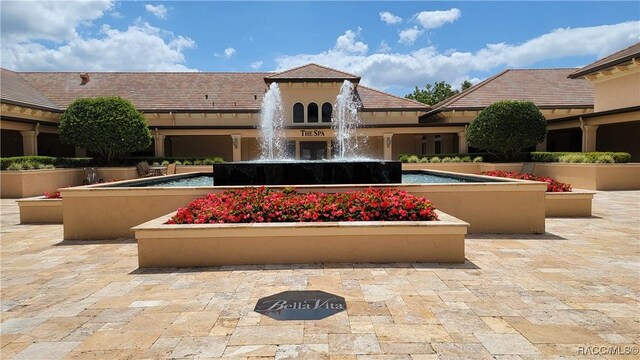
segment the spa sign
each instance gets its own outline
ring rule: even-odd
[[[257,312],[277,320],[316,320],[321,319],[342,311],[346,310],[346,304],[344,298],[339,296],[320,291],[288,291],[263,298],[258,301],[254,310]]]
[[[300,130],[300,133],[302,137],[321,137],[325,136],[325,134],[323,130]]]

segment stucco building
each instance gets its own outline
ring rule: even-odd
[[[548,120],[548,139],[536,149],[554,151],[627,151],[640,161],[640,146],[637,139],[640,134],[640,43],[580,69],[540,69],[506,70],[434,106],[429,106],[360,85],[360,77],[314,64],[307,65],[278,73],[139,73],[15,72],[1,68],[0,105],[2,156],[30,155],[81,156],[86,152],[59,143],[58,125],[65,108],[78,97],[118,96],[128,99],[144,114],[154,137],[153,146],[143,154],[161,156],[220,156],[229,161],[249,160],[258,157],[259,120],[262,97],[271,83],[278,82],[283,98],[288,146],[292,155],[300,159],[328,158],[332,156],[334,133],[331,127],[333,105],[342,83],[346,80],[355,84],[357,98],[361,103],[359,137],[366,140],[363,152],[368,156],[396,160],[401,153],[434,154],[470,151],[463,137],[467,126],[481,110],[495,101],[509,99],[534,101]]]

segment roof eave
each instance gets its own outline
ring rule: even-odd
[[[574,79],[578,78],[603,70],[632,61],[636,58],[640,58],[640,53],[635,53],[616,60],[611,61],[597,66],[592,68],[587,68],[590,66],[588,65],[568,75],[568,78]]]

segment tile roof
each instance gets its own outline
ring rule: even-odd
[[[64,110],[75,98],[106,96],[119,96],[130,100],[141,111],[201,111],[258,112],[261,107],[262,96],[267,88],[265,78],[271,75],[279,75],[272,73],[208,73],[204,72],[190,73],[171,73],[149,72],[144,73],[126,72],[89,72],[89,82],[81,86],[80,72],[18,72],[2,69],[2,88],[1,99],[20,101],[28,105],[41,106]],[[423,104],[358,85],[358,90],[364,109],[395,110],[393,109],[427,111],[429,108]],[[307,69],[324,68],[314,65],[309,65]],[[311,76],[317,76],[312,72],[307,73]]]
[[[274,81],[299,81],[312,79],[319,80],[351,80],[355,82],[359,81],[361,77],[323,66],[311,63],[306,65],[295,68],[271,75],[266,77],[265,81],[269,82]]]
[[[391,110],[398,109],[407,110],[428,111],[430,107],[422,103],[412,100],[391,95],[387,93],[360,85],[357,85],[357,92],[363,105],[363,110],[374,109],[384,109]]]
[[[128,99],[141,111],[154,111],[194,111],[198,110],[211,111],[229,110],[234,111],[259,111],[263,94],[267,88],[263,78],[270,73],[155,73],[89,72],[89,82],[83,86],[78,72],[20,72],[20,76],[33,87],[37,89],[48,99],[63,110],[78,97],[118,96]]]
[[[48,99],[40,92],[23,79],[18,73],[6,69],[0,68],[0,98],[5,101],[21,105],[29,105],[35,107],[39,107],[51,110],[58,110],[59,107]]]
[[[571,68],[565,69],[509,69],[491,77],[460,93],[437,104],[433,105],[432,109],[426,116],[448,110],[473,110],[482,109],[497,101],[504,100],[517,100],[532,101],[540,108],[565,108],[569,107],[582,108],[594,107],[594,87],[588,80],[580,79],[567,79],[568,74],[575,70]]]
[[[640,58],[640,42],[637,43],[617,52],[579,69],[568,76],[571,78],[577,78],[588,74],[600,70],[630,61],[634,58]]]

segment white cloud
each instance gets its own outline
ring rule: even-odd
[[[350,53],[356,53],[365,54],[368,50],[368,45],[360,41],[356,41],[356,39],[359,35],[362,29],[359,26],[357,32],[353,32],[352,30],[348,30],[342,35],[337,38],[336,43],[334,49],[338,51],[342,51]]]
[[[160,5],[145,4],[145,8],[147,12],[151,13],[159,19],[166,19],[167,17],[167,9],[164,5],[160,4]]]
[[[235,48],[229,47],[224,50],[224,56],[227,58],[229,58],[233,56],[236,52]]]
[[[72,2],[60,1],[35,1],[31,2],[11,1],[2,1],[2,7],[0,24],[2,44],[21,42],[33,40],[47,40],[57,42],[78,38],[77,28],[81,26],[88,26],[92,21],[101,17],[114,6],[111,0],[97,0],[95,1],[76,1]]]
[[[78,2],[64,2],[69,21],[66,27],[59,25],[50,26],[44,25],[42,33],[25,26],[22,31],[11,34],[4,34],[5,16],[12,23],[27,21],[31,13],[17,14],[4,12],[3,2],[3,39],[1,47],[1,66],[20,71],[194,71],[185,65],[184,50],[197,47],[192,39],[180,35],[176,36],[170,32],[154,27],[138,19],[125,30],[114,29],[108,25],[101,25],[98,35],[82,37],[75,30],[90,20],[96,20],[104,15],[105,10],[111,7],[107,3],[100,9],[94,8],[91,16],[86,13],[82,16],[72,16],[68,14],[78,14],[87,9],[86,3]],[[55,40],[57,44],[47,46],[37,40]],[[38,7],[41,3],[32,3]]]
[[[398,23],[402,21],[402,18],[391,13],[386,11],[379,13],[380,19],[387,24],[394,24]]]
[[[261,61],[256,61],[251,63],[250,65],[252,69],[256,70],[261,68],[263,64],[263,61],[259,60]]]
[[[389,46],[385,40],[382,40],[379,45],[378,48],[377,52],[386,53],[391,51],[391,47]]]
[[[409,45],[411,45],[416,41],[417,37],[423,33],[423,30],[419,30],[416,25],[412,28],[406,29],[399,32],[399,38],[398,42],[402,44]]]
[[[436,81],[445,80],[457,88],[462,81],[470,79],[469,73],[475,71],[490,71],[502,67],[524,67],[546,60],[567,57],[591,55],[601,57],[640,41],[640,20],[609,25],[575,28],[557,29],[520,44],[489,44],[474,52],[468,51],[450,50],[445,53],[441,52],[434,46],[428,46],[406,53],[376,53],[368,55],[364,53],[345,51],[336,46],[326,51],[315,54],[302,54],[277,57],[276,62],[279,71],[313,62],[362,76],[362,84],[382,89],[391,87],[404,88],[412,88]]]
[[[426,29],[433,29],[441,27],[447,23],[452,23],[456,20],[461,16],[461,11],[456,8],[452,8],[444,11],[423,11],[415,15],[415,19]]]

